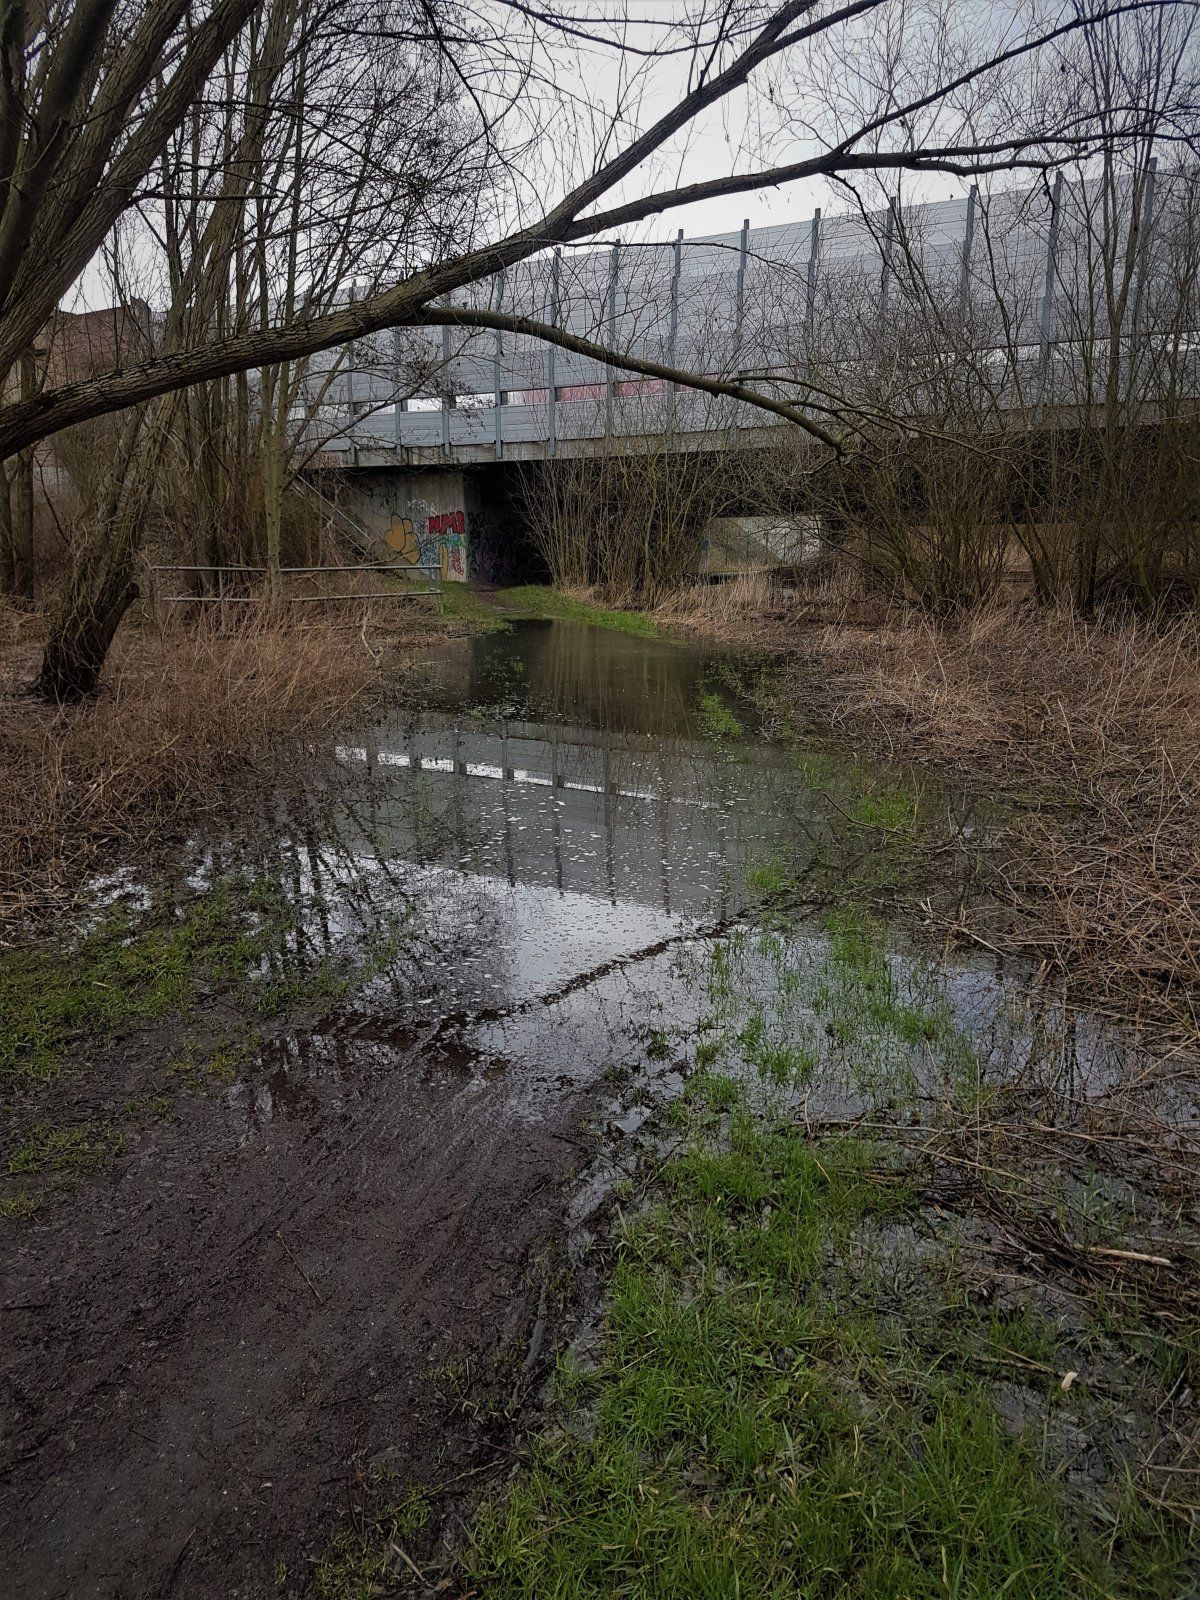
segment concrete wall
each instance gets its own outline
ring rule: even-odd
[[[439,566],[443,582],[465,581],[470,577],[497,584],[543,580],[546,575],[528,541],[518,487],[520,468],[509,462],[480,468],[447,466],[425,470],[363,465],[339,474],[338,502],[378,543],[378,559]],[[750,514],[713,518],[705,529],[699,563],[701,577],[775,570],[814,558],[820,546],[816,518],[776,512],[772,515]]]
[[[440,565],[443,582],[466,581],[470,565],[471,524],[478,516],[477,496],[462,470],[452,469],[413,473],[394,469],[363,468],[344,475],[338,497],[346,512],[365,527],[391,555],[403,562]]]

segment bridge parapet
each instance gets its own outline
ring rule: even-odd
[[[938,412],[955,382],[975,391],[964,398],[997,412],[1094,405],[1111,389],[1112,351],[1129,385],[1165,359],[1176,385],[1182,371],[1195,394],[1196,277],[1181,285],[1177,269],[1181,231],[1195,244],[1200,231],[1194,173],[1158,177],[1152,172],[1104,194],[1098,181],[1052,186],[825,218],[685,241],[541,255],[475,287],[455,304],[531,318],[632,358],[751,385],[823,416],[826,390],[901,417]],[[636,375],[526,333],[448,329],[392,329],[327,358],[344,366],[332,383],[317,359],[310,382],[329,391],[308,424],[330,455],[350,461],[359,453],[415,464],[585,453],[611,437],[635,443],[669,435],[683,448],[735,429],[752,443],[772,422],[755,406]],[[1128,277],[1114,321],[1111,292],[1114,269]]]

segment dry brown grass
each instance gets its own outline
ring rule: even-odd
[[[1194,1031],[1200,1019],[1200,627],[1193,616],[1161,628],[1130,620],[1086,624],[1065,613],[1032,612],[1012,607],[984,610],[949,628],[906,614],[877,629],[824,628],[807,644],[836,690],[835,722],[870,736],[891,754],[933,761],[969,787],[1006,791],[1020,802],[1008,834],[1003,879],[1013,905],[1023,913],[1021,937],[1043,957],[1087,977],[1089,987],[1110,1004],[1164,1015]]]
[[[779,582],[769,575],[756,573],[737,577],[723,582],[692,585],[677,591],[660,602],[654,613],[656,620],[665,626],[682,626],[723,636],[757,618],[760,624],[781,615],[787,596]]]
[[[793,591],[752,580],[699,589],[673,608],[673,618],[725,641],[761,644],[794,652],[775,701],[781,721],[808,727],[830,726],[889,759],[918,762],[958,786],[1007,799],[998,886],[1014,912],[1005,943],[1065,971],[1093,1001],[1197,1034],[1200,1029],[1200,621],[1193,613],[1163,625],[1117,617],[1090,622],[1011,599],[943,623],[918,610],[874,600],[852,570],[815,570]]]
[[[210,609],[198,621],[163,632],[127,627],[116,642],[96,701],[56,710],[32,698],[25,689],[37,670],[39,619],[0,613],[0,922],[73,898],[91,874],[136,853],[139,859],[228,802],[233,786],[264,781],[299,753],[305,741],[339,727],[365,709],[401,647],[432,629],[428,615],[359,615],[358,622],[288,618],[278,623],[245,606],[237,616]]]
[[[723,643],[752,645],[759,648],[796,649],[799,631],[814,625],[867,625],[881,622],[888,615],[889,605],[871,590],[860,571],[844,561],[823,561],[802,568],[786,580],[772,574],[755,573],[717,582],[690,585],[665,598],[653,613],[661,625],[682,627]]]

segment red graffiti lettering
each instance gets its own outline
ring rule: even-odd
[[[427,519],[427,531],[430,535],[455,534],[466,535],[465,511],[460,510],[432,515]]]

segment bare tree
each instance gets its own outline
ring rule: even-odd
[[[449,234],[404,218],[404,250],[380,210],[376,232],[394,247],[375,288],[353,301],[315,302],[287,289],[290,236],[302,229],[305,253],[323,249],[324,200],[305,199],[301,214],[276,211],[284,249],[264,255],[252,303],[222,300],[205,315],[187,318],[154,355],[95,378],[21,397],[7,376],[0,413],[0,455],[8,456],[69,425],[204,383],[266,368],[272,405],[286,365],[389,327],[452,323],[527,332],[645,374],[761,405],[835,449],[840,439],[805,407],[737,381],[643,361],[539,322],[453,304],[454,293],[551,245],[597,237],[690,201],[807,179],[891,172],[972,174],[1048,166],[1133,137],[1144,124],[1139,103],[1116,104],[1103,122],[1063,97],[1064,66],[1123,15],[1177,11],[1183,0],[1032,0],[998,18],[942,0],[745,0],[731,6],[686,5],[648,33],[632,14],[594,22],[505,0],[379,0],[212,1],[200,9],[175,0],[122,9],[112,0],[61,0],[38,12],[18,0],[1,0],[0,22],[0,373],[13,374],[50,314],[124,218],[135,216],[152,229],[178,197],[179,163],[168,193],[159,187],[164,150],[186,150],[194,188],[217,197],[198,242],[212,253],[223,236],[237,248],[247,216],[262,235],[270,228],[277,158],[299,138],[273,137],[274,124],[312,120],[314,96],[272,92],[278,82],[295,83],[296,41],[320,37],[328,61],[364,68],[380,51],[440,63],[468,109],[451,160],[423,158],[427,127],[391,113],[388,148],[356,146],[338,171],[339,118],[329,115],[322,158],[331,188],[368,181],[379,168],[416,171],[431,224],[447,189],[463,193],[456,227]],[[698,182],[656,184],[659,171],[710,113],[732,103],[755,132],[723,172]],[[69,648],[80,614],[64,617],[51,642],[60,659],[42,682],[56,696],[89,691],[116,623],[105,614],[87,650]],[[859,86],[842,98],[835,88],[873,39],[884,39],[883,73],[867,102]],[[602,110],[588,90],[597,54],[612,63],[613,103]],[[240,103],[238,137],[210,137],[209,107]],[[777,111],[800,103],[803,117]],[[296,284],[310,274],[295,260]]]

